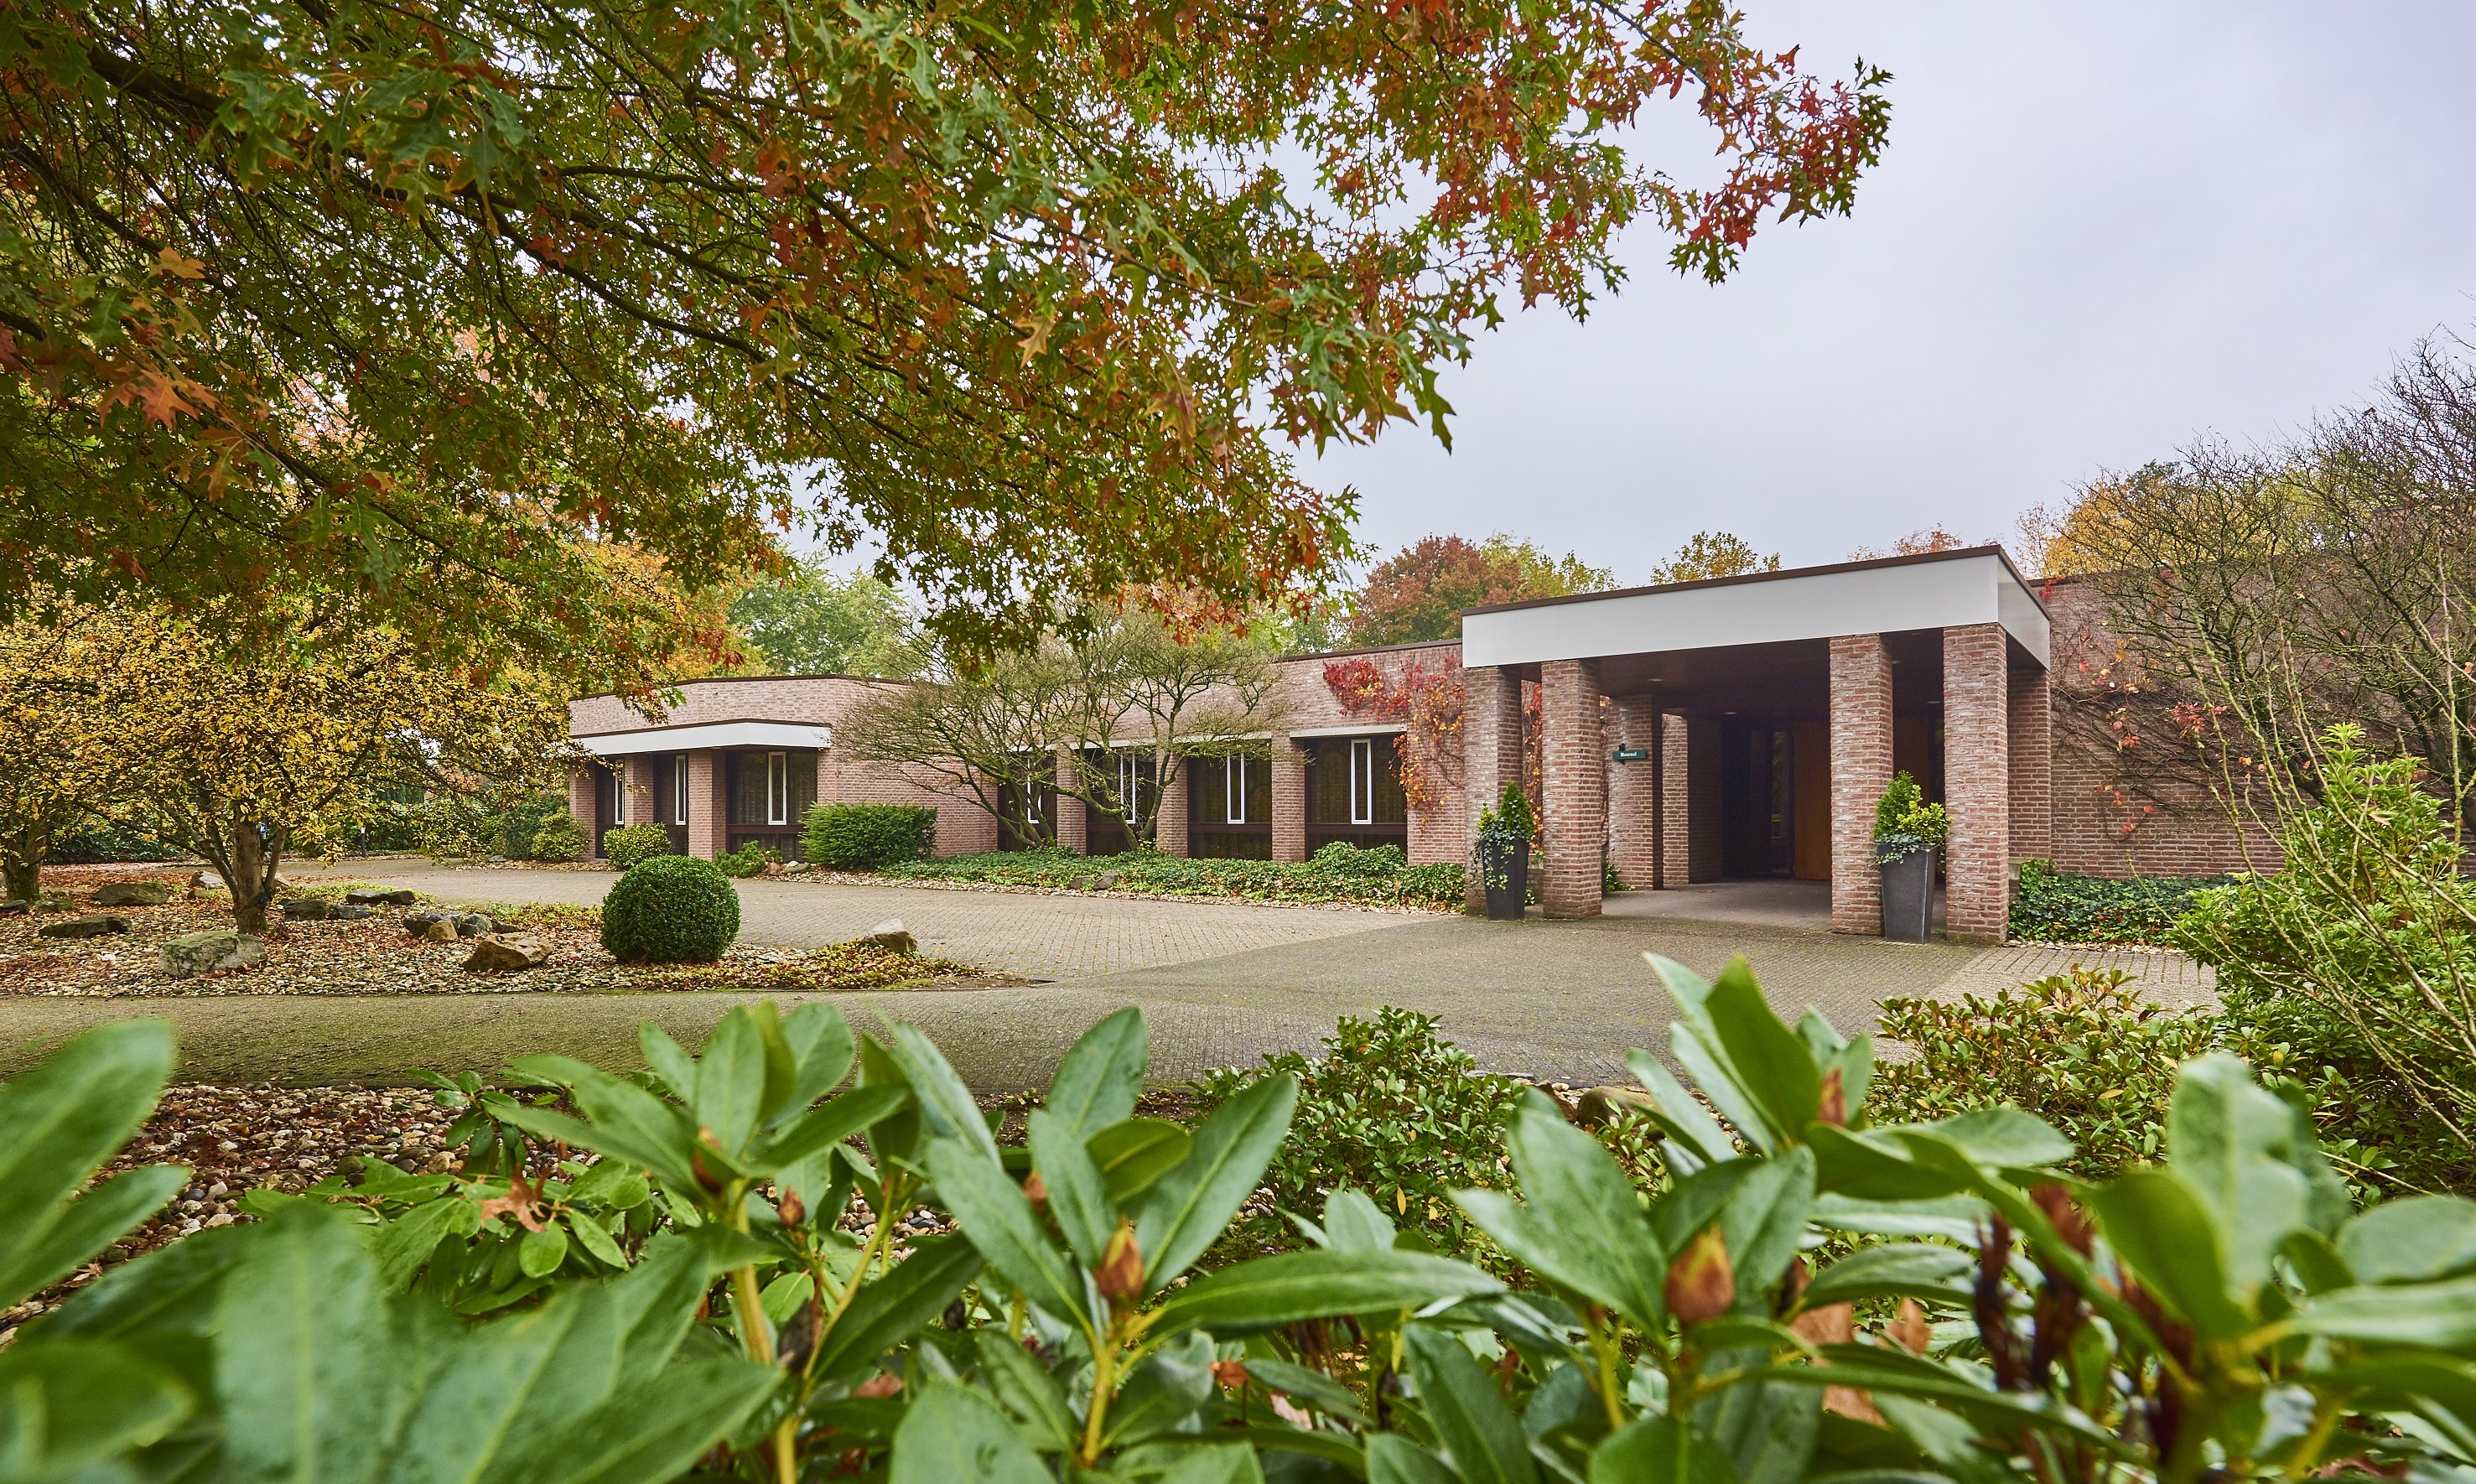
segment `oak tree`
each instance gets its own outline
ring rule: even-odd
[[[1476,543],[1460,536],[1430,535],[1397,552],[1371,569],[1352,601],[1352,638],[1363,646],[1457,638],[1461,610],[1473,606],[1608,589],[1616,585],[1613,572],[1590,566],[1573,554],[1554,558],[1531,542],[1499,532]]]

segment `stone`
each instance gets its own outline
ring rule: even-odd
[[[357,888],[346,892],[345,901],[348,904],[370,906],[379,905],[411,905],[415,900],[415,894],[411,889]]]
[[[165,905],[171,899],[174,890],[170,882],[158,879],[107,883],[96,890],[92,899],[94,904],[101,906],[142,905]]]
[[[493,933],[479,939],[463,966],[467,971],[481,973],[517,971],[541,965],[548,958],[548,949],[536,939],[526,935]]]
[[[212,929],[182,935],[158,946],[158,966],[166,977],[179,979],[220,971],[260,965],[267,959],[264,945],[259,938],[230,929]]]
[[[890,918],[880,922],[862,941],[895,953],[911,954],[917,952],[917,940],[904,927],[899,918]]]
[[[455,924],[443,917],[432,919],[415,931],[415,936],[426,941],[442,942],[455,942],[459,937]]]
[[[85,938],[128,932],[129,925],[126,919],[112,914],[99,914],[45,924],[37,930],[40,936],[59,938]]]
[[[34,911],[38,915],[76,911],[76,903],[65,897],[48,894],[38,897],[34,905]]]
[[[1069,882],[1070,889],[1083,891],[1098,889],[1099,879],[1098,875],[1087,875],[1072,878]]]
[[[329,920],[343,921],[355,921],[369,918],[372,914],[372,908],[368,905],[349,903],[332,905],[328,914]]]
[[[1096,879],[1097,887],[1102,890],[1115,889],[1121,882],[1121,873],[1114,871],[1108,871],[1101,874]]]
[[[220,889],[221,883],[206,871],[201,870],[192,874],[186,884],[194,890]]]
[[[1585,1128],[1596,1129],[1603,1126],[1626,1113],[1656,1111],[1657,1101],[1644,1089],[1622,1086],[1595,1086],[1582,1092],[1576,1100],[1572,1116],[1574,1123]]]
[[[478,912],[451,913],[448,917],[459,937],[479,937],[504,932],[507,927],[486,914]]]
[[[312,898],[290,898],[278,903],[279,909],[286,922],[330,920],[334,905],[322,899]]]
[[[31,910],[32,903],[23,900],[8,899],[0,901],[0,917],[6,917],[25,915]]]

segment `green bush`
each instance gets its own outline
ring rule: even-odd
[[[654,824],[642,824],[606,831],[604,838],[604,853],[611,867],[625,873],[649,860],[674,853],[670,834],[664,827]]]
[[[751,840],[737,851],[720,853],[713,862],[725,876],[735,878],[753,878],[761,875],[769,864],[780,864],[780,854],[769,845]]]
[[[1288,1076],[1299,1084],[1299,1111],[1292,1133],[1261,1181],[1271,1205],[1243,1215],[1232,1235],[1260,1249],[1296,1245],[1291,1216],[1319,1209],[1327,1189],[1365,1190],[1386,1212],[1411,1220],[1441,1251],[1462,1256],[1494,1250],[1451,1200],[1457,1188],[1507,1188],[1501,1121],[1514,1107],[1523,1083],[1478,1070],[1473,1056],[1437,1034],[1440,1017],[1385,1005],[1373,1020],[1343,1016],[1315,1061],[1292,1051],[1266,1056],[1260,1070],[1216,1070],[1199,1083],[1201,1094],[1215,1106],[1268,1076]]]
[[[2163,1145],[2165,1117],[2180,1065],[2216,1048],[2219,1034],[2213,1016],[2201,1011],[2172,1012],[2147,1001],[2122,972],[2074,968],[1984,999],[1970,994],[1956,1001],[1892,999],[1881,1003],[1880,1031],[1910,1050],[1910,1059],[1886,1063],[1877,1073],[1869,1103],[1875,1117],[1894,1122],[1921,1123],[2005,1104],[2033,1109],[2078,1146],[2074,1173],[2102,1177],[2136,1161],[2155,1158]]]
[[[2010,910],[2010,936],[2020,941],[2166,946],[2177,920],[2191,907],[2197,893],[2229,881],[2227,877],[2202,878],[2142,877],[2118,879],[2055,873],[2048,862],[2035,859],[2022,861],[2019,885]]]
[[[585,829],[570,815],[563,812],[543,822],[532,832],[526,858],[542,861],[559,861],[574,860],[582,856],[590,842]]]
[[[623,873],[603,901],[600,937],[604,949],[625,962],[699,963],[716,961],[735,938],[740,925],[740,905],[734,889],[715,863],[685,855],[656,855]]]
[[[928,806],[876,804],[820,804],[809,809],[803,833],[803,852],[809,862],[838,870],[874,871],[898,863],[927,857],[933,853],[938,811]]]
[[[157,840],[140,825],[87,815],[60,829],[52,838],[45,858],[55,864],[161,861],[179,858],[182,853]]]
[[[1458,862],[1402,865],[1399,849],[1389,845],[1363,850],[1336,841],[1304,862],[1177,857],[1151,850],[1111,856],[1087,856],[1055,847],[909,861],[887,867],[885,874],[894,878],[1097,890],[1106,878],[1119,890],[1169,896],[1226,897],[1246,900],[1459,906],[1463,892],[1463,866]]]
[[[1872,838],[1876,859],[1887,863],[1923,851],[1942,849],[1947,840],[1948,821],[1943,804],[1924,802],[1920,787],[1909,773],[1902,771],[1895,773],[1878,804]]]
[[[557,854],[545,854],[539,837],[541,830],[558,821],[571,821],[566,798],[546,793],[530,796],[497,814],[497,853],[518,860],[569,859],[574,851]],[[555,834],[553,844],[558,843]]]

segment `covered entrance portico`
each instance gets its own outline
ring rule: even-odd
[[[1984,548],[1473,609],[1463,616],[1467,794],[1473,823],[1508,780],[1527,779],[1525,692],[1535,685],[1545,858],[1537,873],[1546,916],[1597,916],[1607,863],[1631,885],[1666,888],[1734,878],[1828,881],[1834,929],[1869,933],[1879,930],[1879,885],[1869,844],[1875,804],[1895,771],[1906,770],[1948,810],[1946,928],[1956,938],[2000,941],[2017,860],[2048,853],[2047,616],[1997,548]]]

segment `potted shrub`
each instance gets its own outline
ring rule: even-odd
[[[1477,854],[1485,891],[1486,914],[1489,920],[1511,921],[1523,919],[1528,898],[1528,864],[1537,821],[1526,795],[1514,782],[1506,782],[1496,808],[1482,812],[1477,837]]]
[[[1882,936],[1889,940],[1922,943],[1928,938],[1937,857],[1947,838],[1947,820],[1943,804],[1926,803],[1917,782],[1905,771],[1896,773],[1879,803],[1873,835],[1874,852],[1881,877]]]

